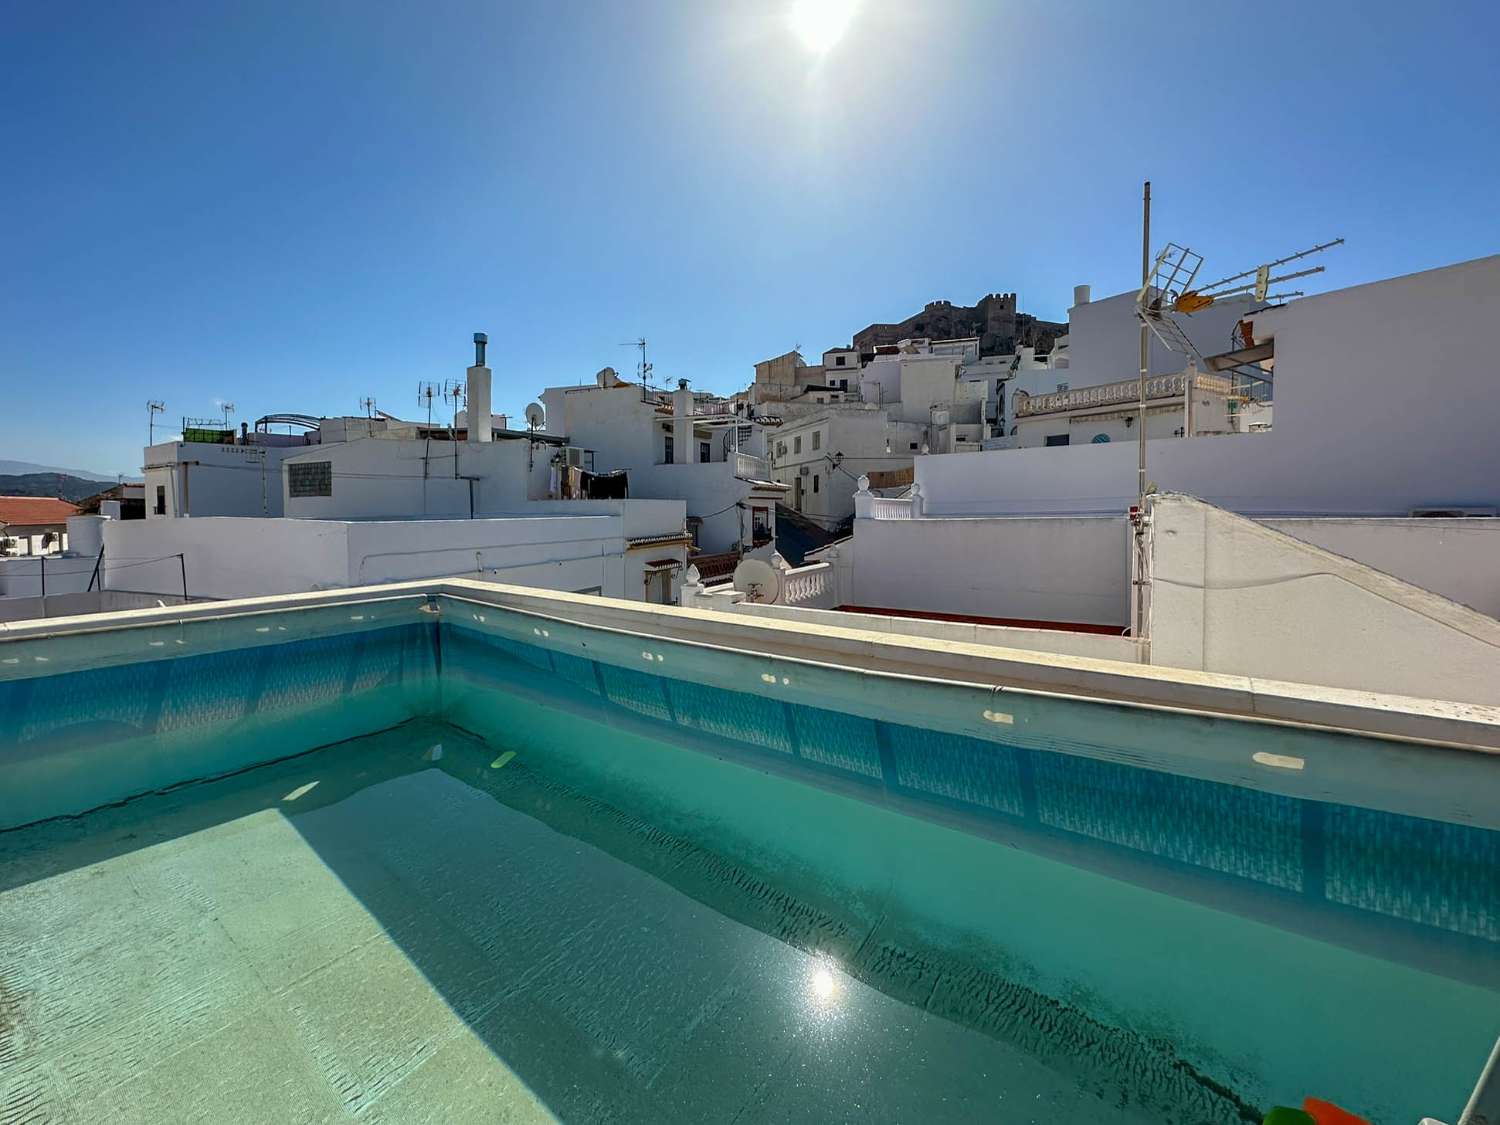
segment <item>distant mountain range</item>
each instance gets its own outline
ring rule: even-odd
[[[45,465],[30,462],[0,459],[0,475],[60,474],[85,480],[106,482],[112,484],[117,482],[117,476],[112,474],[102,474],[74,468]],[[126,476],[126,482],[139,482],[143,478]]]
[[[15,473],[0,473],[0,496],[53,497],[75,502],[97,494],[114,484],[113,480],[81,477],[64,472]],[[0,464],[14,464],[14,462],[0,462]]]

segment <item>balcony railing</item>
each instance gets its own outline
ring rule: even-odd
[[[748,454],[735,452],[730,455],[734,463],[734,474],[737,478],[752,480],[770,480],[770,469],[768,461],[764,458]]]
[[[1016,395],[1013,401],[1015,414],[1018,418],[1090,408],[1133,403],[1139,400],[1139,379],[1129,379],[1106,384],[1074,388],[1068,390],[1028,396]],[[1146,396],[1148,400],[1170,398],[1183,395],[1187,388],[1187,376],[1183,374],[1150,376],[1146,380]],[[1195,389],[1227,394],[1231,391],[1230,381],[1220,376],[1200,373],[1194,378]]]
[[[780,600],[781,604],[809,608],[832,608],[836,603],[834,575],[834,568],[830,563],[822,562],[786,571],[783,576],[783,588]]]

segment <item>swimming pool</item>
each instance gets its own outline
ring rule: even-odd
[[[243,881],[276,902],[281,871],[297,893],[274,910],[285,930],[203,944],[201,965],[166,990],[177,996],[247,942],[275,964],[314,956],[344,910],[368,943],[303,977],[250,960],[258,1017],[331,1090],[340,1112],[405,1115],[453,1090],[436,1076],[455,1066],[506,1104],[565,1117],[803,1119],[925,1119],[1253,1121],[1262,1107],[1322,1095],[1381,1122],[1456,1113],[1493,1040],[1500,976],[1500,848],[1490,764],[1457,752],[780,658],[595,627],[454,597],[398,598],[0,645],[0,701],[11,720],[0,744],[0,819],[6,862],[0,933],[42,943],[72,927],[70,882],[92,872],[111,895],[189,887],[187,916],[164,914],[146,944],[225,916],[229,839],[266,841],[235,856]],[[65,1075],[80,1045],[45,1004],[12,1021],[10,1050],[33,1077],[9,1095],[75,1105]],[[366,1042],[355,1014],[325,1028],[312,1013],[376,990],[375,980],[434,1009],[432,1037],[389,1035],[376,1012]],[[162,860],[160,887],[121,866]],[[12,975],[0,988],[38,994],[37,978]]]

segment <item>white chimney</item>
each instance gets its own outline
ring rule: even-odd
[[[1074,286],[1074,298],[1073,303],[1075,307],[1089,304],[1091,299],[1091,286],[1087,284],[1083,284]]]
[[[693,439],[693,426],[691,418],[694,405],[694,397],[685,380],[679,380],[679,387],[673,394],[673,411],[674,459],[680,463],[692,463],[698,461],[698,452],[696,443]]]
[[[467,441],[488,443],[492,441],[491,390],[491,371],[485,364],[485,350],[488,337],[483,333],[475,333],[476,363],[467,369]]]

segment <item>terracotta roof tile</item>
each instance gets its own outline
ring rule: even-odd
[[[39,525],[64,523],[67,517],[79,514],[80,509],[73,504],[57,498],[0,496],[0,525]]]

